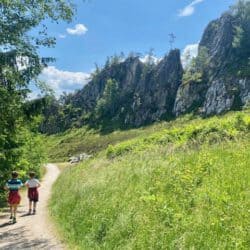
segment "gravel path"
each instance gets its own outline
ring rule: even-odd
[[[47,207],[49,198],[51,193],[51,189],[53,184],[57,178],[60,172],[56,165],[48,164],[46,167],[47,171],[43,181],[39,190],[39,202],[37,208],[37,214],[35,215],[26,216],[28,209],[28,200],[26,196],[26,193],[22,195],[22,200],[21,204],[18,209],[17,223],[12,225],[9,224],[9,216],[8,209],[5,210],[3,214],[0,215],[0,249],[6,250],[15,249],[49,249],[58,250],[65,249],[62,244],[55,236],[52,224],[49,220],[48,211]]]

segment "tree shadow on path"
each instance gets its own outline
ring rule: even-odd
[[[29,240],[24,236],[25,232],[25,228],[24,227],[20,227],[13,229],[11,229],[11,225],[9,224],[10,227],[8,231],[1,234],[0,235],[0,248],[1,250],[5,250],[28,249],[54,249],[56,246],[46,239],[35,239]]]

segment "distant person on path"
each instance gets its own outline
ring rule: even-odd
[[[29,216],[32,212],[32,203],[33,205],[33,214],[37,213],[36,212],[36,205],[39,199],[39,197],[38,188],[40,187],[40,183],[38,179],[35,178],[35,172],[30,172],[29,177],[31,178],[27,180],[25,184],[28,188],[29,207],[29,213],[28,211]]]
[[[8,181],[5,186],[5,189],[9,191],[8,200],[8,201],[10,208],[10,221],[11,219],[13,223],[16,223],[16,216],[17,208],[20,203],[21,199],[21,197],[19,193],[19,189],[23,186],[23,184],[21,180],[16,177],[18,177],[18,173],[15,171],[13,171],[12,174],[12,179],[8,180]]]

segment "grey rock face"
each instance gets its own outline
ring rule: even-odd
[[[209,64],[207,69],[210,77],[216,75],[220,73],[224,74],[225,68],[228,64],[232,63],[233,60],[232,55],[232,46],[234,34],[234,28],[233,24],[235,23],[234,17],[229,13],[225,13],[220,18],[209,23],[205,30],[199,45],[199,53],[202,48],[206,48],[208,54],[209,60]]]
[[[198,109],[205,115],[219,114],[246,105],[249,101],[250,78],[241,79],[228,70],[232,64],[236,63],[233,51],[233,42],[235,29],[234,25],[236,21],[234,16],[229,13],[225,13],[221,18],[211,22],[206,29],[199,45],[199,54],[204,47],[206,49],[208,56],[209,62],[204,73],[205,77],[202,83],[189,82],[189,84],[181,85],[178,90],[176,98],[173,112],[176,116]]]
[[[246,106],[244,105],[249,105],[250,103],[250,79],[244,78],[246,79],[243,79],[239,80],[240,95],[240,99],[241,99],[243,105]]]
[[[177,116],[188,112],[195,111],[200,107],[201,107],[204,101],[207,88],[207,85],[203,83],[191,82],[187,84],[182,84],[179,88],[177,94],[174,106],[173,113]]]
[[[205,101],[203,108],[204,113],[207,115],[215,114],[219,114],[225,111],[226,111],[230,110],[234,102],[234,100],[235,96],[230,93],[227,88],[224,81],[216,80],[214,80],[211,84],[206,94]]]
[[[172,111],[174,104],[177,91],[179,86],[180,86],[183,73],[183,71],[180,59],[180,50],[173,50],[168,55],[164,57],[164,59],[142,78],[135,90],[135,94],[140,100],[138,106],[138,98],[132,103],[133,109],[133,114],[129,114],[129,117],[127,117],[127,121],[128,121],[136,126],[139,126],[145,123],[156,121],[161,119],[162,117],[172,115]]]
[[[113,65],[109,68],[103,70],[86,86],[72,97],[72,102],[75,107],[81,107],[84,112],[92,112],[96,105],[97,101],[103,94],[106,83],[108,79],[116,80],[119,85],[119,92],[122,99],[120,101],[121,110],[114,119],[122,119],[125,124],[133,126],[138,126],[158,120],[165,116],[172,115],[172,112],[178,87],[180,86],[183,73],[180,57],[180,50],[172,50],[161,62],[155,65],[147,66],[140,61],[138,57],[129,58],[123,62]]]
[[[210,86],[206,94],[204,106],[204,111],[205,115],[218,114],[228,111],[235,108],[239,108],[247,104],[250,100],[250,79],[241,79],[233,78],[229,79],[226,79],[218,79],[213,81]]]
[[[108,79],[115,79],[119,84],[119,88],[122,90],[133,88],[134,84],[135,86],[139,80],[139,75],[140,77],[143,67],[143,65],[138,58],[129,58],[124,62],[115,64],[108,68],[104,69],[92,80],[81,90],[76,93],[76,94],[72,96],[71,101],[73,106],[82,108],[83,111],[87,112],[91,112],[95,108],[97,101],[103,94],[105,87],[105,85]]]
[[[199,46],[205,46],[208,50],[209,60],[208,89],[205,98],[203,109],[205,115],[219,114],[232,109],[245,105],[249,98],[249,79],[241,79],[228,70],[231,65],[236,63],[233,51],[233,42],[235,29],[234,25],[236,22],[235,17],[229,13],[225,13],[220,19],[210,23],[204,34],[203,38]]]

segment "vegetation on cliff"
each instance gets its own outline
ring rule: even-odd
[[[237,59],[234,63],[234,69],[237,73],[239,75],[243,77],[250,77],[250,45],[249,47],[250,41],[250,2],[248,1],[241,1],[231,9],[234,11],[236,16],[237,22],[234,28],[235,28],[235,34],[233,42],[234,54],[235,54]]]

